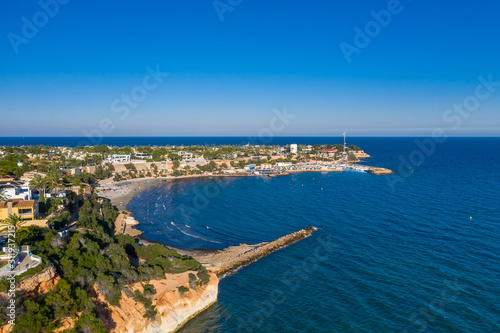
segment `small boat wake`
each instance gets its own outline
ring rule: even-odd
[[[230,240],[232,238],[232,236],[218,231],[208,226],[205,226],[205,228],[217,234],[227,237],[229,237]]]
[[[222,244],[221,242],[207,239],[197,235],[192,234],[183,230],[173,222],[171,222],[171,226],[172,225],[180,232],[185,235],[193,238],[200,239],[207,242],[218,244]],[[191,228],[187,226],[188,225],[185,225],[189,228]]]

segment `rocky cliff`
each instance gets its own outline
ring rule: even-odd
[[[33,298],[41,294],[49,292],[57,283],[60,279],[60,277],[57,273],[54,267],[52,265],[40,271],[41,272],[30,277],[24,278],[16,284],[16,292],[22,296],[22,298]],[[0,293],[0,297],[6,298],[8,297],[7,293]]]
[[[178,289],[179,286],[189,287],[188,272],[180,274],[167,275],[167,279],[161,280],[153,280],[149,282],[157,290],[152,300],[158,312],[154,319],[148,320],[143,317],[146,311],[142,303],[138,302],[126,293],[122,293],[122,298],[118,306],[109,306],[100,313],[106,313],[105,318],[101,318],[109,330],[116,333],[153,333],[160,332],[164,333],[175,332],[189,320],[199,313],[205,310],[217,300],[218,288],[218,280],[215,274],[210,273],[210,282],[206,285],[195,289],[189,288],[189,290],[181,294]],[[138,290],[142,290],[142,284],[137,283],[128,287],[131,291]],[[99,300],[101,304],[105,304],[104,297],[99,294]]]
[[[49,292],[57,283],[60,279],[60,277],[57,273],[54,267],[51,265],[43,270],[43,271],[31,277],[23,279],[19,282],[18,287],[18,291],[22,296],[24,298],[28,297],[33,298],[41,294]]]
[[[54,267],[52,265],[41,271],[41,272],[30,277],[25,278],[18,282],[16,288],[16,292],[21,295],[22,298],[35,298],[39,295],[49,292],[57,283],[60,279],[60,277],[57,273]],[[6,306],[10,298],[6,292],[2,292],[0,295],[0,306]],[[0,327],[0,333],[6,333],[11,331],[13,326],[8,324]]]

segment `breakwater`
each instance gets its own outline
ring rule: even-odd
[[[316,228],[312,227],[308,227],[299,231],[289,234],[269,243],[266,243],[237,256],[230,261],[223,264],[218,267],[215,272],[218,277],[233,273],[240,268],[248,265],[276,251],[292,244],[312,235]]]
[[[394,173],[392,170],[384,168],[372,167],[370,167],[370,168],[367,172],[372,174],[379,175],[393,174]]]

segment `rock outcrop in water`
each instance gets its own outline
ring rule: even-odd
[[[394,172],[391,170],[383,168],[378,168],[372,167],[366,172],[377,175],[393,174]]]

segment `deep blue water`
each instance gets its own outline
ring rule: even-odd
[[[244,144],[271,144],[284,145],[292,143],[303,144],[341,144],[343,140],[341,137],[271,137],[244,136],[240,137],[111,137],[97,138],[75,137],[0,137],[0,145],[14,146],[33,145],[61,146],[74,147],[84,145],[97,145],[104,144],[114,146],[130,146],[153,145],[212,145],[229,144],[233,145]],[[374,138],[360,137],[348,137],[348,145],[354,144],[372,148],[378,147],[378,149],[383,148],[378,142],[384,142],[387,138],[378,137]]]
[[[315,226],[320,229],[311,237],[273,254],[221,280],[219,302],[189,323],[182,332],[500,332],[500,232],[499,209],[500,187],[500,138],[451,138],[437,145],[435,151],[418,162],[419,149],[412,138],[358,138],[348,143],[357,144],[373,156],[364,163],[401,171],[394,175],[378,176],[355,172],[331,173],[309,173],[273,178],[232,178],[221,182],[217,179],[173,180],[139,195],[130,205],[146,237],[184,248],[220,248],[244,242],[253,243],[269,241],[307,226]],[[410,156],[415,160],[410,172],[400,159],[409,160]]]
[[[303,144],[326,144],[341,143],[343,139],[339,137],[269,137],[248,136],[244,137],[108,137],[98,138],[76,137],[0,137],[0,145],[16,146],[31,145],[65,146],[72,147],[86,145],[99,145],[104,144],[113,146],[170,145],[215,145],[228,144],[232,145],[247,144],[273,144],[284,145],[292,143]],[[352,142],[348,144],[356,144]]]

